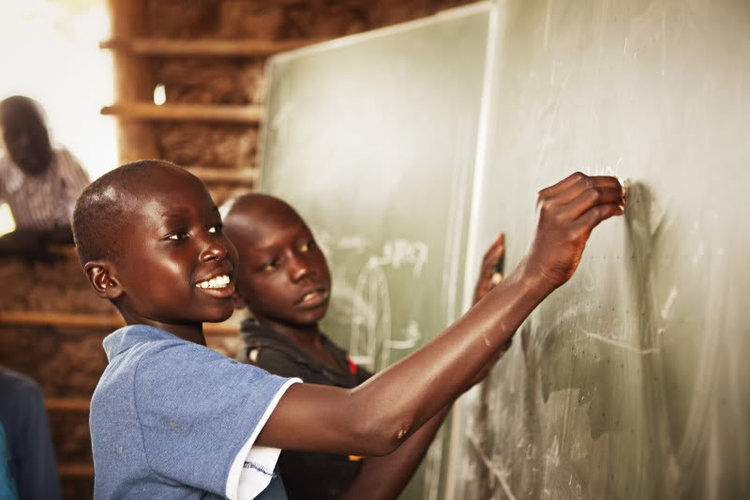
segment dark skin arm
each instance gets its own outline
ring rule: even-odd
[[[12,256],[45,262],[54,262],[63,258],[48,249],[50,244],[73,244],[72,232],[70,226],[65,226],[57,228],[48,230],[34,229],[19,229],[0,237],[0,255],[7,256]]]
[[[614,177],[589,177],[578,173],[539,193],[537,229],[530,250],[517,267],[466,314],[428,344],[356,388],[347,390],[310,384],[294,384],[284,395],[259,436],[257,444],[281,448],[374,456],[390,454],[413,433],[455,399],[471,382],[482,368],[490,363],[524,320],[545,297],[571,277],[579,264],[585,244],[592,230],[602,221],[624,212],[624,194],[620,183]]]
[[[369,457],[365,459],[361,470],[352,484],[342,496],[342,500],[353,500],[364,498],[372,500],[397,498],[406,486],[418,467],[440,428],[452,405],[452,402],[430,419],[392,453],[381,457]],[[501,234],[486,252],[481,267],[475,290],[473,304],[477,303],[490,290],[498,283],[492,280],[495,265],[504,251],[504,235]],[[495,363],[510,345],[509,341],[504,349],[499,350],[496,356],[477,373],[467,389],[484,379],[490,372]]]

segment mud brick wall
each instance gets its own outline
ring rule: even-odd
[[[0,303],[4,320],[0,325],[0,365],[32,377],[38,382],[48,403],[53,400],[77,401],[87,403],[106,364],[106,358],[101,346],[102,339],[109,332],[108,328],[66,327],[43,323],[43,317],[65,315],[110,316],[115,312],[108,302],[97,298],[86,281],[71,247],[63,253],[61,262],[50,264],[8,258],[0,259]],[[64,498],[90,498],[93,493],[90,470],[91,464],[91,451],[86,407],[71,410],[55,407],[47,409],[58,465],[74,472],[63,478]],[[22,312],[28,318],[7,322],[7,316]]]
[[[146,33],[152,37],[179,39],[233,39],[277,41],[307,39],[314,41],[334,38],[424,17],[445,9],[470,2],[453,0],[419,0],[415,1],[391,0],[296,1],[290,0],[146,0]],[[261,105],[263,94],[262,85],[266,57],[227,58],[187,57],[157,57],[149,61],[153,85],[161,84],[165,86],[167,103]],[[179,122],[153,124],[153,131],[159,156],[181,165],[222,168],[245,168],[257,166],[257,151],[258,125],[245,126],[219,123],[198,124]],[[209,188],[219,204],[231,196],[252,190],[252,186],[211,183]]]

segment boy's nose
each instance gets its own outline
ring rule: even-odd
[[[296,282],[300,280],[306,276],[310,274],[310,269],[308,265],[302,260],[298,257],[293,257],[290,267],[290,276],[292,281]]]
[[[206,245],[201,253],[200,257],[202,261],[213,260],[222,260],[226,257],[228,252],[227,247],[218,241],[213,238],[209,238]]]

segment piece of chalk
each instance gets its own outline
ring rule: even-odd
[[[502,280],[503,277],[501,273],[497,272],[494,272],[491,277],[490,282],[493,286],[499,284]]]

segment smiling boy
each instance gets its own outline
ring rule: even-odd
[[[228,359],[206,348],[201,322],[225,320],[231,313],[237,254],[222,232],[218,211],[200,180],[178,167],[162,161],[144,161],[125,165],[101,177],[84,190],[76,205],[73,228],[82,267],[96,294],[115,303],[128,325],[107,337],[104,342],[109,362],[92,398],[90,424],[94,457],[96,498],[285,498],[283,487],[274,469],[280,448],[382,457],[394,451],[460,394],[506,342],[539,302],[573,275],[591,230],[601,221],[624,212],[623,190],[615,178],[575,174],[540,193],[539,223],[530,251],[517,268],[464,316],[428,344],[354,389],[298,383]]]

